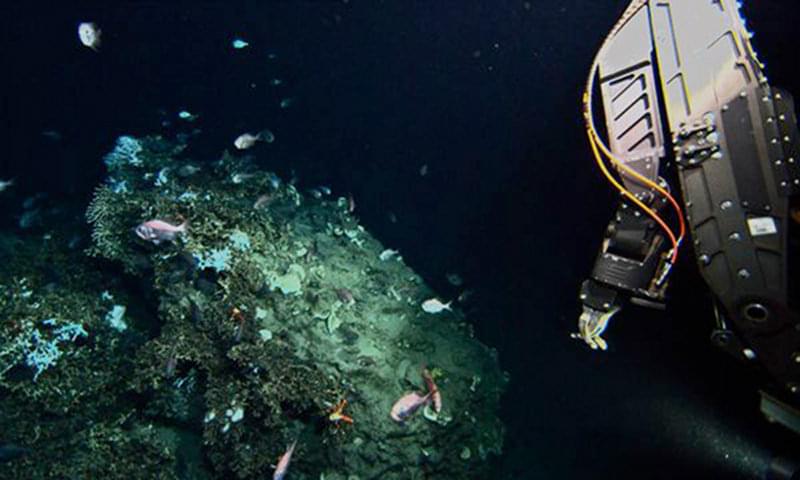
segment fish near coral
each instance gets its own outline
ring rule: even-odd
[[[287,472],[291,458],[297,443],[296,439],[287,449],[285,453],[281,456],[275,468],[273,476],[273,480],[282,480],[285,476]]]
[[[399,423],[404,423],[405,420],[430,401],[432,396],[433,391],[425,395],[421,395],[417,392],[410,392],[401,397],[393,406],[390,412],[390,417],[395,421]]]
[[[174,241],[178,235],[187,231],[187,222],[185,221],[179,225],[174,225],[162,220],[155,219],[144,222],[136,227],[135,232],[138,237],[145,241],[158,245],[164,241]]]

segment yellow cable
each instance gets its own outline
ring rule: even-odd
[[[603,161],[595,139],[591,131],[587,127],[587,133],[594,157],[598,165],[602,172],[611,184],[622,194],[657,222],[660,226],[667,234],[674,247],[674,252],[677,252],[677,241],[673,232],[660,217],[658,214],[646,205],[617,181],[608,170]]]
[[[674,264],[677,260],[679,247],[685,235],[685,226],[681,209],[671,194],[656,183],[638,173],[626,165],[616,157],[604,143],[597,132],[592,113],[592,103],[591,96],[594,86],[594,80],[599,68],[599,59],[612,35],[608,35],[594,59],[586,85],[583,98],[584,115],[587,133],[597,162],[606,177],[614,187],[657,222],[669,237],[673,247],[670,261]],[[617,181],[606,168],[599,151],[605,155],[607,159],[626,174],[650,188],[655,190],[669,201],[676,212],[680,223],[680,233],[677,240],[673,231],[659,215],[658,213],[648,207]],[[646,2],[641,2],[642,7]],[[617,31],[616,27],[612,32]]]

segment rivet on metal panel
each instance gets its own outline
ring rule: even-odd
[[[711,261],[711,257],[705,254],[703,254],[699,256],[699,261],[704,265],[709,265]]]
[[[727,112],[729,110],[729,106],[726,104],[722,106],[721,109],[723,112]]]
[[[725,200],[721,202],[720,207],[723,210],[727,210],[733,207],[733,202],[729,200]]]
[[[741,239],[741,234],[737,232],[734,232],[730,234],[728,238],[733,241],[740,241]]]
[[[740,98],[746,98],[747,96],[747,92],[745,91],[741,91],[739,95]]]

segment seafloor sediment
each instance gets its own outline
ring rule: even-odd
[[[298,441],[287,478],[339,480],[489,478],[488,461],[502,448],[503,427],[496,413],[506,380],[494,352],[476,340],[459,309],[430,315],[419,306],[435,295],[395,252],[387,250],[360,225],[346,198],[305,196],[247,158],[226,154],[214,162],[194,160],[183,154],[185,145],[158,138],[122,137],[106,159],[110,177],[98,189],[86,215],[94,232],[87,252],[76,250],[68,234],[57,230],[23,241],[8,237],[0,242],[13,260],[2,267],[0,286],[0,442],[9,454],[0,478],[270,478],[273,466],[288,444]],[[401,425],[388,416],[393,403],[408,391],[427,392],[421,369],[431,372],[442,396],[441,412],[428,405]],[[132,229],[151,218],[186,226],[186,232],[157,244],[139,238]],[[329,415],[346,400],[341,412],[353,423]]]

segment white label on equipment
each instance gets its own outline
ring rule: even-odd
[[[757,217],[755,218],[751,218],[747,220],[748,226],[750,233],[753,237],[773,234],[777,234],[777,227],[773,217]]]

